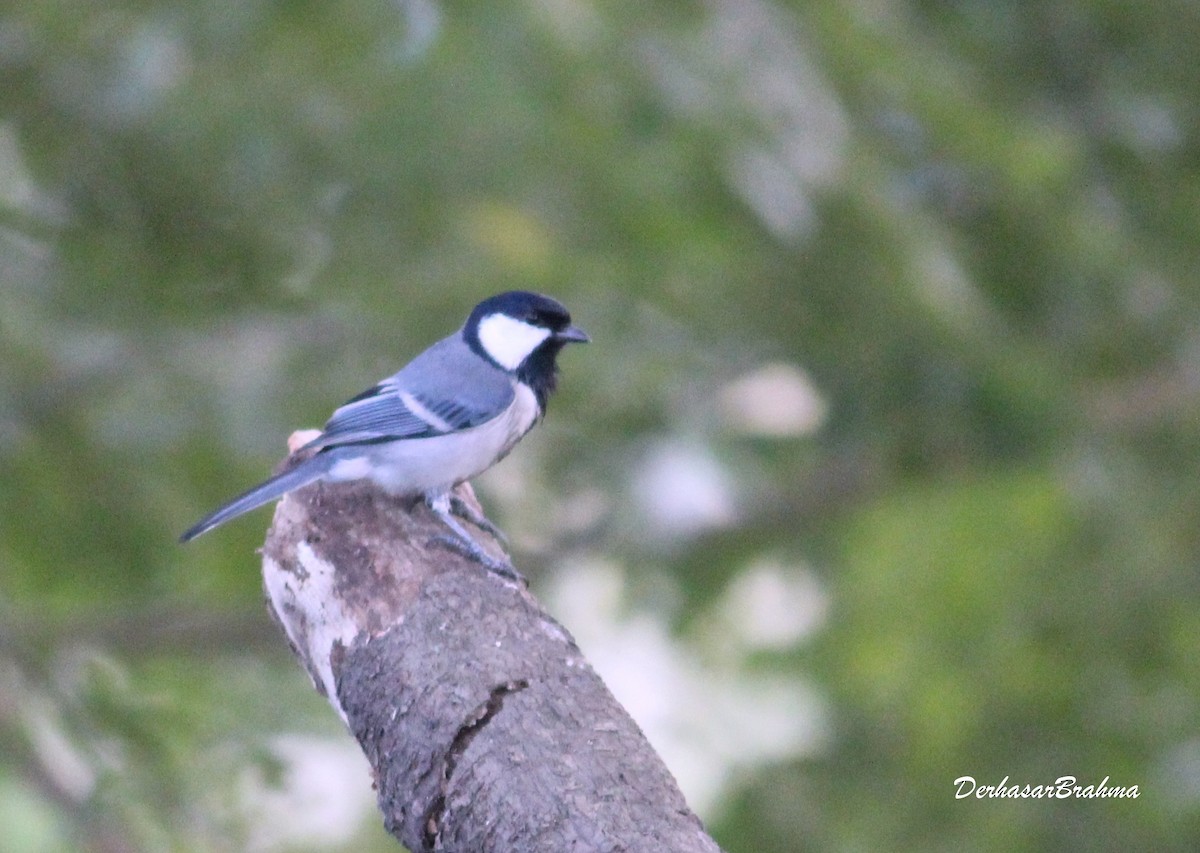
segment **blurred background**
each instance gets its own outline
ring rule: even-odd
[[[183,548],[174,540],[198,516],[267,475],[294,428],[320,426],[333,408],[459,325],[475,301],[506,288],[533,288],[564,300],[595,343],[569,352],[547,422],[476,486],[491,517],[510,533],[516,561],[644,729],[726,851],[1189,850],[1200,847],[1200,287],[1200,6],[1075,0],[598,2],[594,0],[193,2],[24,0],[0,8],[0,818],[2,851],[389,851],[364,759],[292,657],[263,607],[257,553],[271,515],[263,510]],[[1062,776],[1141,789],[1138,800],[956,800],[954,780],[966,774],[985,784],[1046,784]]]

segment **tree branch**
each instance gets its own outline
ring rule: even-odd
[[[578,650],[573,639],[522,586],[504,580],[432,540],[444,531],[426,507],[389,497],[368,484],[316,484],[282,499],[263,551],[264,581],[271,609],[307,670],[359,741],[374,770],[379,805],[389,831],[413,851],[554,851],[575,850],[718,851],[657,755]],[[477,507],[468,485],[458,494]]]

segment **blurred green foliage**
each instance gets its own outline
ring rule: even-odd
[[[565,376],[547,423],[480,486],[493,517],[514,533],[517,558],[543,587],[563,564],[599,557],[626,568],[625,608],[667,625],[682,648],[719,649],[726,638],[710,617],[744,571],[765,555],[812,568],[829,608],[813,634],[737,657],[736,667],[813,686],[825,703],[822,738],[730,770],[701,810],[726,850],[1195,849],[1200,842],[1200,287],[1200,7],[1182,2],[1125,5],[1088,0],[869,3],[726,0],[690,4],[537,0],[476,4],[429,0],[209,3],[28,1],[0,8],[0,820],[13,850],[395,849],[371,815],[329,816],[339,831],[281,840],[269,831],[301,810],[270,799],[299,764],[296,736],[344,738],[262,610],[255,555],[265,514],[180,549],[173,538],[200,514],[268,472],[292,427],[318,425],[332,408],[456,326],[478,298],[513,286],[550,292],[565,301],[596,343],[564,358]],[[819,424],[756,432],[718,405],[729,384],[771,363],[806,374],[829,413]],[[1141,788],[1138,800],[954,800],[955,777],[1036,785],[1067,775]],[[705,493],[689,517],[670,516],[670,502]]]

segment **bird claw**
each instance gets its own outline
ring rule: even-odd
[[[493,523],[462,498],[453,494],[449,498],[449,511],[460,518],[469,522],[480,529],[486,532],[504,545],[508,545],[508,537]]]
[[[528,582],[511,564],[508,560],[501,560],[491,556],[478,544],[454,517],[452,511],[455,498],[443,493],[426,498],[429,507],[453,535],[441,535],[433,537],[432,541],[443,545],[481,564],[491,572],[503,578],[528,586]],[[481,515],[468,507],[471,513],[490,525]],[[474,519],[468,519],[482,528]]]
[[[481,564],[489,571],[507,580],[513,581],[527,587],[528,581],[510,562],[498,559],[490,555],[473,542],[466,541],[456,536],[443,534],[432,537],[428,542],[442,545],[459,554]]]

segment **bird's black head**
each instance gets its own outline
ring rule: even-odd
[[[527,291],[510,291],[493,296],[479,303],[472,311],[463,329],[465,340],[476,353],[498,367],[515,375],[533,389],[543,407],[556,382],[556,356],[567,343],[585,343],[590,339],[582,330],[571,324],[570,314],[562,304],[551,298]]]

